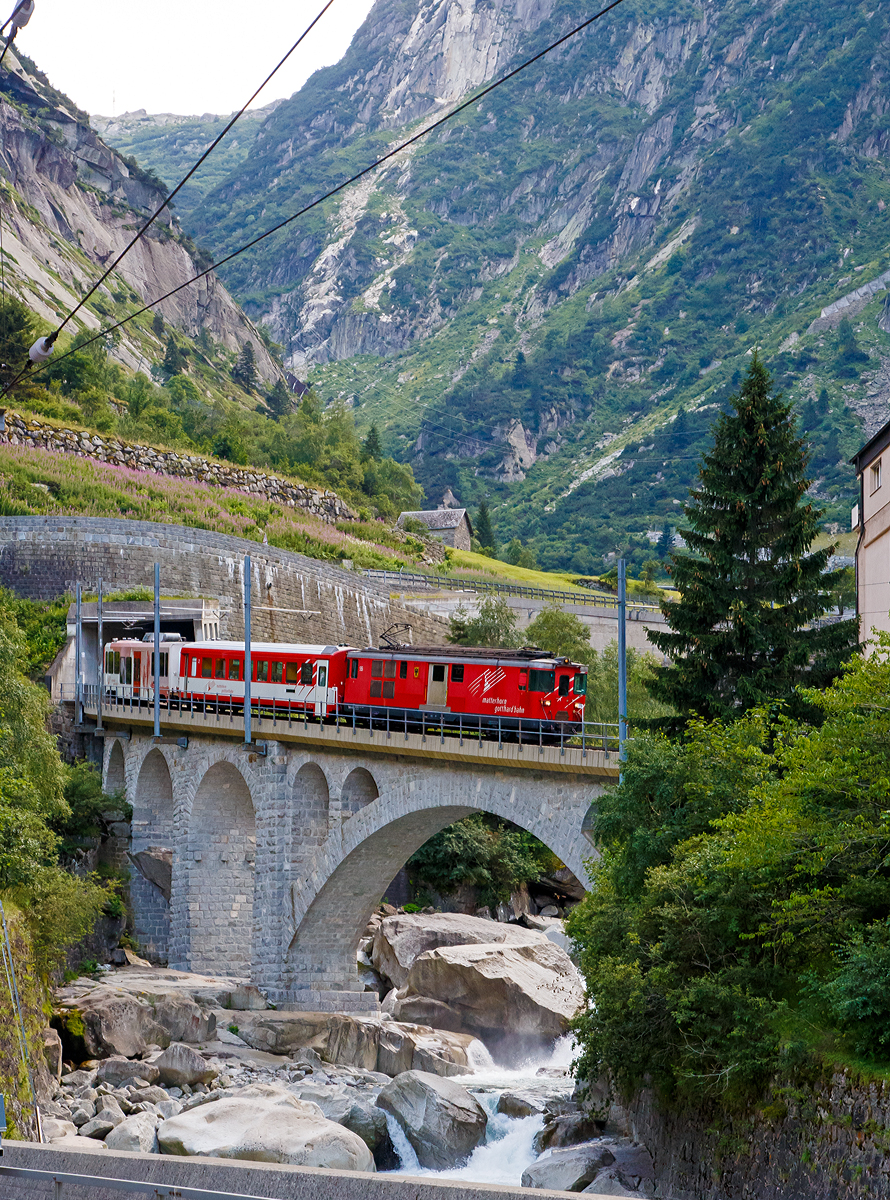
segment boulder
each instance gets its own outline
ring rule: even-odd
[[[61,1039],[57,1031],[53,1028],[47,1028],[43,1034],[43,1053],[46,1066],[52,1079],[57,1082],[61,1079],[63,1056],[63,1049]]]
[[[219,1074],[202,1056],[190,1047],[180,1043],[172,1043],[154,1063],[161,1083],[169,1087],[192,1086],[197,1083],[208,1084]]]
[[[505,1091],[498,1097],[497,1112],[514,1118],[522,1118],[541,1115],[544,1111],[546,1103],[545,1098],[533,1092],[515,1092]]]
[[[403,998],[396,998],[392,1007],[392,1015],[399,1021],[431,1026],[441,1030],[460,1032],[463,1027],[462,1016],[460,1012],[439,1000],[424,996],[410,995]]]
[[[116,1114],[108,1111],[104,1111],[81,1126],[78,1131],[79,1136],[101,1140],[125,1119],[122,1113]]]
[[[223,1008],[238,1011],[262,1011],[267,1010],[269,1006],[265,997],[256,986],[249,984],[242,984],[224,994],[221,998],[221,1004]]]
[[[313,1084],[310,1079],[289,1086],[288,1090],[299,1099],[317,1104],[326,1118],[344,1126],[361,1137],[371,1151],[375,1152],[381,1144],[388,1140],[388,1129],[384,1112],[375,1106],[373,1097],[357,1093],[355,1088],[342,1085],[325,1085]]]
[[[464,1088],[452,1081],[427,1072],[412,1070],[401,1074],[382,1090],[377,1098],[377,1105],[396,1119],[416,1153],[421,1166],[433,1169],[446,1169],[461,1165],[484,1139],[487,1125],[486,1114],[475,1098]]]
[[[628,1187],[621,1173],[616,1171],[612,1168],[606,1168],[597,1173],[591,1184],[581,1190],[585,1193],[591,1193],[598,1196],[640,1197],[641,1193],[635,1188]]]
[[[171,897],[173,849],[159,847],[146,849],[135,854],[131,853],[127,856],[143,877],[156,886],[169,904]]]
[[[211,1012],[206,1011],[189,997],[172,994],[154,998],[155,1021],[166,1031],[169,1041],[198,1043],[211,1040],[215,1037],[217,1024],[216,1016]]]
[[[543,1127],[535,1136],[533,1145],[536,1152],[540,1154],[545,1150],[574,1146],[598,1138],[602,1133],[603,1122],[585,1113],[578,1112],[555,1117],[546,1121]]]
[[[521,1176],[521,1186],[560,1191],[580,1192],[590,1184],[603,1168],[614,1162],[614,1158],[608,1145],[604,1142],[592,1142],[585,1145],[568,1149],[556,1150],[532,1164]]]
[[[286,1056],[307,1048],[323,1053],[327,1044],[328,1032],[331,1020],[331,1014],[311,1012],[272,1012],[246,1016],[238,1015],[238,1036],[252,1048],[274,1054]]]
[[[120,1151],[132,1151],[144,1153],[156,1152],[157,1148],[155,1121],[152,1116],[146,1113],[140,1113],[126,1118],[106,1135],[105,1140],[108,1149]]]
[[[91,1058],[102,1058],[111,1055],[133,1058],[141,1054],[151,1045],[168,1046],[171,1040],[166,1030],[156,1021],[154,1008],[132,995],[100,986],[80,999],[75,1009],[62,1009],[62,1018],[70,1029],[73,1019],[79,1018],[78,1029],[82,1024],[84,1044]]]
[[[128,1059],[117,1055],[104,1060],[100,1065],[96,1074],[96,1081],[108,1083],[112,1088],[117,1088],[135,1079],[142,1079],[151,1084],[155,1083],[159,1077],[158,1067],[152,1063]]]
[[[77,1135],[78,1129],[73,1122],[50,1117],[45,1117],[41,1122],[44,1141],[52,1142],[60,1139]]]
[[[325,1118],[316,1104],[301,1101],[282,1088],[272,1085],[255,1085],[165,1120],[157,1130],[158,1142],[162,1153],[184,1156],[205,1156],[369,1172],[375,1171],[373,1156],[367,1145],[357,1134]]]
[[[427,1026],[403,1024],[392,1022],[379,1027],[378,1039],[377,1070],[394,1077],[408,1070],[420,1070],[443,1076],[465,1074],[470,1068],[470,1046],[475,1039],[470,1035],[434,1030]]]
[[[538,943],[543,940],[537,931],[527,930],[519,926],[498,924],[490,920],[453,913],[428,914],[401,914],[387,917],[376,930],[371,951],[371,960],[378,972],[389,979],[398,989],[407,982],[410,969],[417,958],[425,952],[441,947],[492,944],[519,946]],[[439,998],[434,992],[429,995]]]
[[[565,1034],[572,1018],[584,1003],[584,987],[580,975],[566,953],[543,938],[532,945],[499,946],[495,945],[456,946],[426,951],[415,960],[409,973],[406,996],[434,997],[460,1013],[465,1030],[497,1039],[505,1034],[529,1034],[545,1040]]]

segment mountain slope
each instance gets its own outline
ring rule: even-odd
[[[799,0],[691,4],[629,4],[377,174],[235,261],[225,277],[253,317],[266,322],[296,368],[310,369],[325,395],[353,397],[363,419],[386,427],[388,448],[411,461],[434,503],[448,486],[464,505],[486,495],[497,502],[498,535],[530,541],[545,564],[592,571],[619,548],[640,562],[652,553],[647,534],[675,521],[716,408],[725,403],[756,345],[795,397],[811,444],[814,491],[835,526],[845,525],[855,493],[846,457],[887,414],[890,358],[883,287],[821,317],[822,310],[887,271],[890,113],[886,99],[890,8],[831,1],[817,10]],[[379,0],[341,64],[321,71],[265,120],[243,165],[188,214],[187,228],[220,255],[276,222],[442,112],[446,105],[563,33],[579,16],[570,0],[428,0]]]

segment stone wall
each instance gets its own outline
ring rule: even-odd
[[[759,1109],[747,1115],[726,1115],[715,1106],[709,1110],[665,1111],[648,1091],[636,1097],[629,1107],[632,1133],[653,1153],[659,1195],[678,1200],[860,1200],[886,1200],[890,1195],[890,1081],[857,1082],[845,1073],[837,1073],[821,1081],[776,1088]]]
[[[21,445],[27,448],[48,450],[93,459],[110,465],[192,480],[210,485],[234,488],[292,508],[302,509],[330,522],[353,519],[355,515],[334,492],[316,489],[249,468],[243,468],[194,455],[160,450],[147,445],[126,443],[119,438],[75,429],[61,428],[36,419],[26,419],[15,413],[6,413],[6,432],[0,432],[0,444]]]
[[[244,630],[243,603],[244,555],[252,555],[252,636],[255,641],[297,641],[302,643],[374,645],[389,625],[405,622],[413,628],[406,639],[417,644],[444,644],[448,626],[440,619],[410,610],[390,598],[389,590],[378,582],[305,556],[223,534],[189,528],[107,518],[57,517],[0,517],[0,584],[29,599],[51,599],[73,590],[77,581],[93,589],[101,576],[106,591],[153,586],[153,563],[160,562],[162,591],[165,596],[195,596],[218,601],[221,609],[220,633],[223,638],[242,639]]]
[[[239,1162],[208,1157],[191,1158],[62,1147],[6,1141],[0,1166],[44,1171],[57,1175],[71,1173],[148,1183],[144,1196],[186,1187],[232,1196],[266,1197],[270,1200],[528,1200],[529,1193],[518,1186],[500,1186],[454,1181],[344,1172],[321,1168],[296,1167],[267,1163]],[[0,1176],[0,1194],[4,1200],[37,1200],[62,1195],[65,1200],[121,1200],[121,1189],[104,1188],[94,1181],[82,1189],[66,1181],[60,1194],[51,1177],[44,1180]],[[535,1200],[560,1200],[567,1194],[548,1190],[534,1191]]]

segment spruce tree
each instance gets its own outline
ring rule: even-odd
[[[493,554],[496,549],[495,537],[487,504],[484,500],[479,503],[475,525],[475,536],[483,549]]]
[[[671,551],[673,543],[673,536],[671,526],[669,521],[665,521],[657,546],[657,553],[660,559],[666,559]]]
[[[361,457],[361,461],[379,461],[382,457],[382,448],[379,433],[376,425],[372,425],[368,433],[362,448]]]
[[[29,350],[36,337],[34,315],[28,307],[15,297],[7,296],[0,304],[0,385],[7,386],[23,368],[28,360]]]
[[[256,388],[257,380],[254,349],[252,343],[248,341],[244,345],[232,370],[232,379],[247,391],[251,391]]]
[[[670,704],[684,717],[731,718],[756,705],[775,699],[791,700],[798,684],[825,686],[856,646],[856,625],[853,620],[820,628],[806,628],[830,609],[833,576],[824,572],[834,546],[812,551],[820,513],[807,499],[805,443],[798,437],[790,403],[773,386],[771,376],[755,355],[737,396],[732,397],[734,412],[717,417],[713,449],[704,456],[699,483],[684,511],[689,525],[680,530],[689,551],[673,553],[672,577],[681,598],[661,605],[670,631],[650,631],[650,639],[672,662],[659,668],[650,689],[657,698]]]
[[[179,373],[183,368],[185,364],[185,357],[181,350],[171,335],[167,339],[165,355],[163,362],[163,369],[166,374],[171,377]]]
[[[266,404],[273,418],[278,421],[292,410],[292,395],[284,381],[279,379],[275,384],[266,397]]]

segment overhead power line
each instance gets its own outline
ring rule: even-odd
[[[374,171],[406,149],[440,128],[579,34],[622,4],[625,0],[613,0],[609,4],[506,74],[457,106],[437,120],[380,157],[361,170],[220,260],[213,265],[82,343],[81,349],[109,335],[144,313],[199,281],[275,234]],[[0,398],[6,395],[31,367],[24,369],[0,394]],[[71,351],[56,361],[62,361]]]
[[[336,0],[328,0],[296,41],[241,108],[231,118],[223,129],[165,199],[77,304],[66,316],[53,333],[38,340],[32,348],[28,362],[17,377],[0,394],[2,398],[36,363],[41,364],[49,358],[56,340],[66,326],[115,270],[123,259],[143,237],[228,133],[333,4]],[[34,0],[22,0],[10,19],[13,23],[13,29],[2,54],[8,47],[19,27],[27,23],[34,9]],[[24,21],[20,10],[27,10]]]

